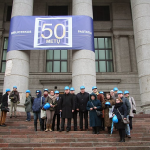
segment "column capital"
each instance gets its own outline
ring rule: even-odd
[[[113,35],[114,39],[119,39],[120,37],[120,35]]]

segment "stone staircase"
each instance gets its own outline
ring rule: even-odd
[[[24,113],[19,113],[19,117],[10,119],[8,115],[6,122],[7,126],[8,127],[0,127],[0,150],[50,150],[48,149],[55,150],[80,150],[84,149],[91,150],[144,150],[150,149],[150,115],[136,115],[134,119],[133,120],[133,129],[131,132],[132,139],[127,139],[126,137],[126,142],[124,143],[117,142],[119,141],[119,135],[117,131],[114,131],[112,135],[107,134],[107,131],[103,131],[98,135],[93,135],[91,129],[91,127],[89,131],[70,131],[69,133],[65,132],[66,131],[60,133],[60,132],[55,131],[46,133],[42,131],[39,131],[39,122],[38,125],[38,131],[34,133],[33,121],[33,117],[31,122],[25,122],[26,117]]]

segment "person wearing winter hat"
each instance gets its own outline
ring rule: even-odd
[[[18,91],[17,90],[17,86],[13,86],[13,90],[10,94],[9,98],[11,99],[11,107],[10,114],[11,112],[10,118],[12,118],[13,109],[14,109],[14,113],[15,119],[17,117],[16,114],[17,108],[17,104],[20,103],[20,96]]]
[[[25,110],[27,115],[26,121],[30,121],[31,120],[31,116],[30,111],[31,113],[32,109],[31,97],[32,99],[31,95],[30,90],[26,90],[26,98],[24,106],[25,106]]]
[[[37,131],[37,121],[39,118],[40,124],[40,129],[42,132],[42,126],[41,115],[40,117],[41,113],[41,110],[43,107],[45,103],[44,102],[45,98],[44,100],[44,97],[42,97],[42,94],[40,90],[36,90],[36,97],[33,102],[32,108],[34,115],[34,130]]]

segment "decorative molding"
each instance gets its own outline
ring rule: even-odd
[[[120,35],[113,35],[114,39],[119,39],[120,37]]]
[[[121,79],[97,79],[96,82],[99,83],[120,83],[121,81]]]
[[[129,35],[128,38],[130,39],[134,39],[134,35]]]
[[[67,84],[71,84],[72,82],[72,80],[54,80],[56,79],[52,80],[49,80],[45,79],[47,80],[41,79],[43,80],[39,80],[41,84],[55,84],[53,83],[58,84],[58,83],[61,84],[65,84],[63,83]]]

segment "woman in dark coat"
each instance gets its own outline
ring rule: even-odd
[[[98,99],[97,101],[97,97],[95,93],[91,93],[90,95],[90,99],[87,104],[87,110],[91,112],[89,113],[90,119],[90,125],[93,129],[93,134],[97,134],[95,133],[99,134],[99,128],[101,125],[101,118],[97,116],[96,110],[100,110],[102,108],[101,103]]]
[[[123,115],[123,119],[126,119],[127,117],[127,110],[126,106],[121,99],[117,98],[116,101],[116,102],[113,112],[113,116],[116,115],[118,119],[118,123],[116,123],[116,126],[119,131],[120,139],[119,143],[120,142],[125,142],[125,124],[123,123],[121,115]]]
[[[113,105],[115,105],[115,100],[113,100],[109,92],[108,94],[107,92],[105,100],[102,102],[102,107],[104,110],[104,118],[105,124],[104,122],[105,126],[106,127],[107,127],[109,135],[110,133],[112,121],[111,117],[110,119],[109,116],[109,108],[112,108]],[[110,106],[104,104],[107,102],[110,102]]]

